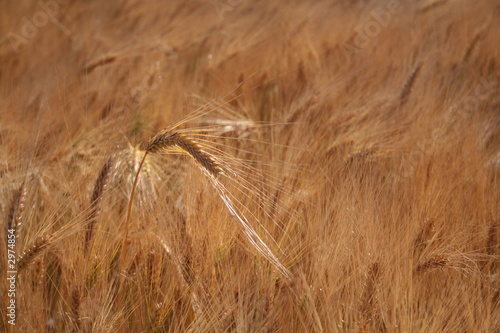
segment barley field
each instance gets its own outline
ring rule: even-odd
[[[0,1],[0,212],[1,332],[500,332],[500,3],[496,0],[338,0],[296,1],[226,0],[20,1]]]

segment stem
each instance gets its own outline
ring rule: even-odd
[[[129,227],[132,207],[133,200],[135,192],[136,187],[138,182],[139,176],[141,170],[147,155],[149,151],[146,151],[140,163],[137,171],[135,177],[132,188],[128,205],[125,226],[125,236],[123,240],[122,251],[120,262],[119,270],[120,274],[120,279],[118,299],[118,304],[120,308],[122,304],[123,286],[123,278],[124,274],[121,273],[124,268],[127,249],[127,243],[129,231]]]

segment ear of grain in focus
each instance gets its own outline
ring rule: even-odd
[[[18,1],[0,1],[0,211],[3,222],[0,238],[0,273],[13,263],[16,271],[15,296],[9,296],[10,283],[0,282],[0,306],[4,309],[15,299],[15,327],[4,314],[0,319],[1,332],[500,332],[500,44],[500,9],[498,1],[430,0],[204,1]]]

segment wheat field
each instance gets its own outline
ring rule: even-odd
[[[0,2],[0,208],[2,217],[0,263],[1,332],[500,332],[500,3],[496,0],[379,0],[256,1],[236,0],[194,1],[112,1],[24,0]]]

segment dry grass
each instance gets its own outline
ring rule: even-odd
[[[53,8],[53,18],[33,29],[23,41],[15,44],[11,33],[22,35],[28,21],[43,19],[40,4],[29,1],[0,3],[0,195],[3,224],[0,248],[7,249],[7,228],[16,229],[17,276],[15,328],[2,315],[0,331],[43,332],[500,332],[500,70],[500,7],[497,1],[278,1],[131,1],[72,1]],[[0,284],[1,307],[8,303],[7,284]],[[1,272],[7,267],[7,255],[0,255]],[[136,180],[134,201],[129,200]]]

